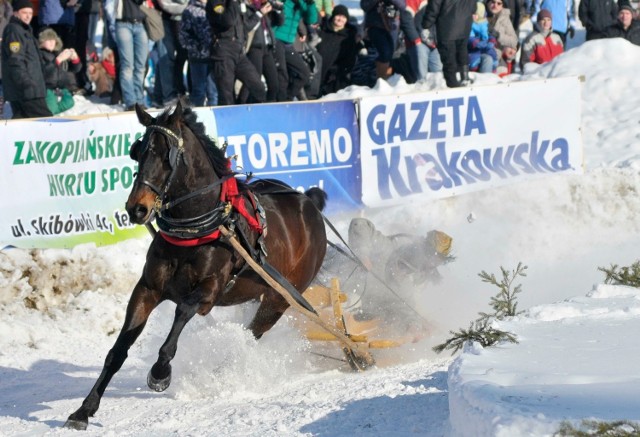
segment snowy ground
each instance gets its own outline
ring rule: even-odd
[[[256,343],[241,327],[249,320],[251,307],[215,310],[210,317],[194,319],[183,332],[174,366],[174,383],[164,394],[151,393],[146,387],[146,375],[169,328],[173,310],[169,303],[158,308],[106,393],[96,417],[91,419],[86,435],[140,436],[189,435],[279,436],[416,435],[428,436],[549,435],[566,419],[577,423],[584,418],[640,420],[640,386],[637,372],[640,295],[635,289],[601,285],[605,275],[596,269],[612,264],[629,265],[638,258],[640,201],[637,190],[640,185],[640,108],[638,63],[640,48],[619,40],[590,42],[570,51],[551,63],[514,80],[583,75],[582,123],[587,173],[580,176],[558,176],[425,204],[362,213],[386,233],[439,229],[453,236],[455,261],[440,269],[444,279],[439,285],[402,290],[402,295],[432,326],[427,338],[376,353],[379,367],[361,374],[349,373],[345,364],[314,353],[340,357],[336,349],[303,340],[289,317]],[[141,269],[147,239],[97,249],[86,245],[70,251],[0,251],[0,436],[77,435],[60,427],[88,393],[121,324],[128,295]],[[449,329],[466,328],[479,311],[489,311],[488,300],[497,291],[476,276],[482,270],[498,274],[500,265],[512,270],[521,260],[528,268],[519,305],[528,312],[499,326],[516,334],[520,343],[484,350],[472,346],[456,358],[435,355],[430,347],[445,340]],[[424,84],[408,86],[396,78],[391,84],[379,83],[375,90],[349,89],[339,97],[443,88],[442,76],[436,75]],[[95,112],[95,107],[78,97],[75,113]],[[476,86],[500,82],[492,75],[477,77]],[[335,218],[340,231],[345,231],[349,218]],[[543,97],[523,104],[545,105]],[[98,112],[115,110],[105,105]]]

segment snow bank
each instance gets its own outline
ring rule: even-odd
[[[575,424],[586,418],[608,421],[619,420],[640,421],[640,379],[638,373],[640,350],[636,333],[640,331],[640,290],[621,286],[599,285],[584,297],[573,298],[562,302],[534,307],[523,316],[500,324],[500,328],[517,334],[519,343],[484,349],[476,345],[468,348],[450,365],[448,380],[450,420],[452,436],[492,436],[552,435],[562,421],[568,420]]]

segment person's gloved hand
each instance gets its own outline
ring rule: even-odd
[[[570,39],[573,39],[575,35],[575,30],[573,26],[570,26],[567,32]]]
[[[434,39],[429,30],[430,29],[422,29],[420,36],[421,37],[421,41],[426,45],[431,48],[435,48],[436,44]]]

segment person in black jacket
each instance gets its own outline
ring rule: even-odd
[[[368,39],[377,52],[376,65],[376,74],[378,78],[387,79],[393,74],[391,67],[391,63],[398,35],[400,23],[400,14],[406,7],[406,0],[360,0],[360,5],[365,13],[364,26]]]
[[[278,71],[276,63],[275,50],[275,37],[272,26],[279,26],[283,24],[284,18],[281,10],[282,4],[274,3],[278,9],[274,9],[271,2],[264,0],[248,0],[245,24],[245,30],[247,31],[246,56],[256,69],[258,73],[264,76],[267,87],[266,102],[277,102],[279,84]],[[248,87],[243,86],[238,99],[239,103],[250,103]]]
[[[231,105],[235,103],[234,90],[234,84],[237,77],[247,88],[255,103],[265,102],[266,97],[266,91],[258,73],[253,65],[244,54],[245,32],[243,17],[243,9],[247,10],[245,5],[241,6],[238,0],[208,0],[205,8],[207,17],[211,26],[213,34],[213,46],[211,52],[213,64],[213,72],[218,92],[218,105]]]
[[[579,5],[578,12],[579,18],[586,30],[586,41],[590,40],[604,38],[606,28],[616,23],[618,8],[617,4],[615,0],[581,0]]]
[[[465,86],[470,83],[469,74],[467,42],[471,30],[472,16],[476,9],[476,0],[429,0],[422,22],[423,29],[421,37],[425,43],[432,40],[429,30],[435,23],[438,48],[443,65],[443,75],[448,87],[456,87]],[[459,71],[462,80],[458,81],[456,75]]]
[[[40,45],[40,51],[47,94],[45,99],[48,107],[53,114],[56,115],[69,109],[74,106],[74,100],[72,96],[72,91],[78,89],[75,75],[79,72],[82,66],[80,58],[74,48],[63,48],[62,42],[60,38],[54,30],[50,28],[44,28],[38,37]]]
[[[607,38],[617,38],[615,37],[623,38],[636,45],[640,45],[640,22],[634,19],[635,12],[628,0],[620,0],[618,4],[619,11],[617,23],[607,28],[604,33]]]
[[[333,9],[330,19],[324,22],[318,34],[321,39],[317,49],[322,58],[321,87],[321,95],[337,92],[350,84],[349,76],[355,64],[359,48],[358,43],[358,30],[353,24],[349,23],[349,11],[344,5],[336,5]]]
[[[33,17],[33,6],[29,0],[16,0],[13,4],[14,13],[2,35],[2,72],[4,93],[6,100],[10,102],[14,119],[53,116],[48,108],[45,101],[46,91],[40,55],[37,41],[33,35],[30,23]]]

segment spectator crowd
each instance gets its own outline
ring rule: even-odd
[[[603,38],[623,38],[640,46],[640,29],[636,9],[626,0],[534,0],[359,0],[365,19],[359,24],[346,6],[329,0],[13,0],[0,0],[1,67],[0,112],[8,100],[14,119],[56,115],[74,106],[73,95],[97,95],[130,110],[137,104],[146,107],[165,107],[186,94],[194,106],[312,100],[352,85],[373,86],[377,80],[400,74],[410,83],[424,80],[429,73],[441,72],[448,87],[468,86],[473,80],[469,73],[507,75],[548,62],[563,52],[568,39],[574,38],[578,19],[584,27],[587,41]],[[101,51],[95,45],[98,24],[104,25]],[[533,29],[522,39],[523,23],[533,23]]]

